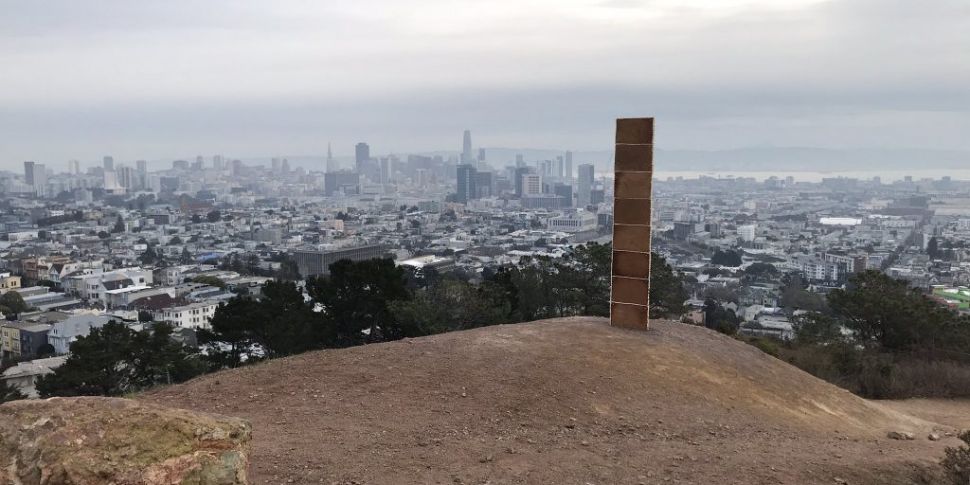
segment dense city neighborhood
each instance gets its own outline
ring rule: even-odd
[[[366,143],[357,144],[354,156],[339,160],[329,153],[322,167],[297,165],[282,157],[256,163],[219,155],[171,162],[116,163],[112,156],[82,170],[77,160],[60,170],[25,161],[23,173],[0,172],[3,213],[0,219],[0,307],[6,319],[0,325],[0,351],[7,365],[2,379],[34,396],[33,382],[61,364],[75,340],[114,320],[140,331],[162,321],[174,326],[173,338],[194,345],[197,330],[207,330],[219,307],[240,294],[258,297],[265,282],[273,280],[300,282],[309,277],[327,275],[333,262],[389,257],[412,273],[446,274],[475,285],[489,272],[528,258],[560,258],[578,244],[610,242],[613,181],[597,168],[604,160],[579,160],[569,151],[545,160],[491,159],[487,150],[473,151],[469,131],[461,153],[372,156]],[[657,178],[653,184],[653,250],[666,260],[682,280],[688,297],[680,319],[705,326],[714,315],[729,315],[741,334],[791,340],[795,316],[824,307],[826,293],[844,286],[851,275],[874,269],[907,282],[943,305],[965,313],[970,307],[970,183],[949,180],[824,177],[815,182],[782,175],[765,179],[703,176]]]

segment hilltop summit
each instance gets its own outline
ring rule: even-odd
[[[641,483],[798,484],[821,483],[921,483],[949,441],[931,442],[925,438],[930,431],[949,429],[855,396],[800,371],[745,344],[702,328],[661,321],[648,332],[615,329],[599,318],[571,318],[492,327],[340,350],[325,350],[204,376],[189,382],[148,393],[140,398],[166,405],[242,417],[253,425],[252,476],[256,483],[436,483],[637,484]],[[886,437],[889,431],[912,432],[917,440],[893,441]]]

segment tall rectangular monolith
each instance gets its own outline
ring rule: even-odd
[[[649,299],[651,251],[651,198],[653,167],[654,118],[617,119],[615,154],[613,248],[611,283],[610,321],[613,326],[646,330],[649,326]]]

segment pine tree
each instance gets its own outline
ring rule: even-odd
[[[7,402],[24,399],[28,398],[20,390],[10,385],[5,381],[0,380],[0,404]]]

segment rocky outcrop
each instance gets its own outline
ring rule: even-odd
[[[44,485],[133,484],[145,485],[166,484],[245,484],[251,428],[243,420],[217,415],[192,412],[124,399],[83,397],[79,398],[56,398],[38,401],[17,401],[0,406],[0,484]]]

